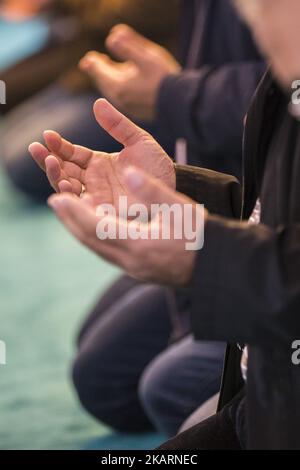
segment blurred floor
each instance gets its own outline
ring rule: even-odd
[[[0,169],[0,339],[5,341],[7,346],[7,366],[0,366],[0,449],[140,449],[151,449],[162,440],[157,436],[138,436],[115,435],[88,417],[80,408],[73,394],[69,379],[69,371],[76,331],[81,320],[99,294],[117,276],[117,270],[108,265],[82,247],[68,235],[46,207],[33,207],[19,195],[14,194]]]

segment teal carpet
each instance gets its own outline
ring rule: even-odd
[[[160,436],[128,436],[115,434],[86,415],[79,405],[73,393],[69,378],[69,371],[74,348],[74,338],[81,320],[103,290],[118,274],[117,270],[94,256],[70,237],[46,207],[33,207],[10,187],[0,169],[0,339],[7,343],[7,366],[0,366],[0,449],[151,449],[161,442]]]

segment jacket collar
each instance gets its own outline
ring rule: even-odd
[[[253,98],[248,112],[244,135],[243,144],[243,205],[242,216],[245,220],[249,218],[255,206],[256,201],[259,195],[259,189],[261,185],[268,149],[273,130],[274,120],[274,116],[276,112],[281,92],[273,77],[269,69],[262,79],[257,89]]]

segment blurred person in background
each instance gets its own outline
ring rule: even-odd
[[[53,0],[1,0],[0,5],[0,13],[2,17],[8,18],[21,19],[30,17],[40,13],[46,9]]]
[[[95,52],[88,53],[80,63],[81,69],[88,73],[94,81],[101,96],[105,97],[136,122],[157,123],[160,133],[170,136],[174,143],[178,140],[186,142],[186,151],[180,151],[183,145],[179,145],[178,157],[192,165],[207,167],[214,170],[228,172],[240,178],[241,174],[241,138],[243,130],[243,119],[248,108],[251,97],[265,69],[265,65],[253,42],[251,34],[244,23],[239,20],[229,0],[194,0],[182,3],[181,30],[181,52],[179,60],[164,49],[125,25],[116,25],[110,32],[106,40],[106,46],[109,54],[117,60],[112,60],[108,55]]]
[[[127,114],[140,121],[156,122],[160,134],[171,137],[174,146],[179,138],[178,160],[215,169],[241,175],[243,121],[253,93],[265,69],[265,65],[254,45],[249,31],[237,16],[229,1],[201,0],[184,2],[181,65],[169,52],[125,25],[119,25],[113,28],[106,41],[108,50],[122,62],[115,62],[106,55],[91,52],[81,62],[81,68],[93,78],[101,94],[107,97]],[[195,342],[190,334],[190,298],[185,292],[176,292],[157,285],[142,284],[127,276],[119,279],[104,295],[83,324],[78,339],[78,352],[74,364],[73,379],[80,400],[85,409],[99,420],[119,430],[130,431],[148,430],[153,427],[169,435],[174,435],[188,416],[220,390],[225,345],[220,342]]]
[[[157,0],[144,0],[137,2],[133,0],[69,0],[36,2],[11,0],[3,2],[0,11],[0,37],[4,43],[11,38],[10,43],[0,55],[0,74],[7,87],[7,105],[1,107],[1,112],[4,116],[0,157],[12,182],[21,190],[36,201],[44,200],[50,194],[51,190],[47,180],[37,172],[25,151],[30,141],[40,138],[45,127],[54,128],[79,144],[94,147],[101,146],[109,151],[120,149],[105,133],[99,133],[91,114],[91,107],[98,95],[90,80],[77,67],[78,62],[88,50],[103,47],[105,38],[112,26],[121,21],[127,22],[154,40],[175,51],[178,34],[179,0],[169,0],[168,7]],[[19,138],[11,145],[12,136],[17,134]]]
[[[49,39],[49,12],[54,2],[50,0],[40,1],[1,0],[0,3],[0,37],[1,43],[6,45],[0,49],[0,63],[1,79],[5,81],[7,85],[11,83],[6,78],[6,71],[11,68],[16,64],[33,55],[36,54],[46,47]],[[18,88],[23,88],[22,92],[17,89],[13,89],[14,94],[10,99],[10,103],[14,104],[19,102],[19,94],[24,93],[27,87],[26,82],[22,85],[22,77],[20,75]],[[9,109],[8,105],[1,108],[1,115]]]

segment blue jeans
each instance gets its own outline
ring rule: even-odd
[[[225,347],[223,343],[196,342],[190,335],[171,345],[169,341],[173,331],[167,292],[166,288],[154,285],[140,284],[127,277],[123,277],[106,293],[82,327],[78,341],[78,350],[73,369],[73,380],[80,400],[85,409],[97,419],[118,430],[130,432],[146,431],[154,428],[170,436],[175,435],[186,418],[210,397],[219,391]]]

